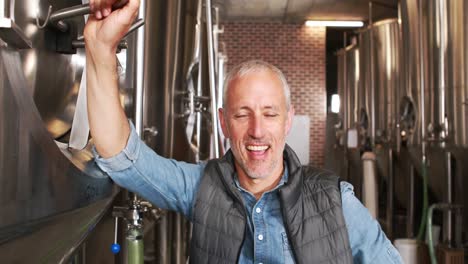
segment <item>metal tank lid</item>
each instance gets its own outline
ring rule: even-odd
[[[385,25],[394,23],[398,23],[398,18],[389,18],[385,19],[375,22],[372,24],[372,28],[379,27]],[[359,29],[355,30],[355,33],[359,34],[367,31],[371,28],[370,25],[368,25],[364,27]]]

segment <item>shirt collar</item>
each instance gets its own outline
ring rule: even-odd
[[[289,174],[288,171],[288,167],[286,163],[287,162],[283,162],[284,169],[283,174],[277,186],[273,189],[267,192],[271,192],[276,190],[282,186],[286,183],[287,183]],[[241,190],[245,192],[249,192],[243,188],[240,184],[239,180],[238,179],[237,173],[236,171],[234,178],[234,182],[236,187]]]

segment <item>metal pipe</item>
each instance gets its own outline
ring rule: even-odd
[[[223,102],[224,84],[224,77],[225,69],[226,57],[224,54],[220,53],[218,57],[218,67],[217,86],[217,103],[218,107],[222,107]]]
[[[202,55],[201,57],[202,47],[202,28],[203,30],[202,23],[202,13],[203,5],[202,0],[198,0],[197,7],[197,14],[195,30],[195,39],[194,56],[194,60],[198,61],[199,65],[201,65],[201,61]]]
[[[201,53],[202,51],[202,0],[198,0],[197,4],[196,23],[195,28],[193,53],[191,62],[189,65],[186,79],[188,92],[189,102],[189,120],[191,115],[195,115],[195,124],[196,150],[194,150],[195,162],[200,162],[201,130],[201,120],[202,116],[200,112],[195,109],[196,106],[195,97],[199,98],[203,96],[202,91],[203,66]],[[198,70],[197,76],[197,80],[196,84],[193,83],[194,75],[195,70]],[[192,140],[191,135],[189,139],[190,143]]]
[[[225,69],[226,57],[224,54],[220,53],[218,55],[218,73],[217,80],[218,78],[217,100],[217,104],[219,108],[221,108],[223,103],[224,83],[224,77]],[[221,131],[221,124],[219,119],[217,123],[218,127],[219,135],[221,143],[220,148],[221,152],[224,153],[225,151],[224,141],[224,137]]]
[[[215,14],[215,19],[213,32],[214,46],[214,51],[215,57],[214,55],[215,66],[215,70],[216,74],[219,74],[219,64],[218,66],[220,53],[219,48],[219,34],[224,33],[224,29],[218,24],[220,23],[219,8],[218,6],[214,6]]]
[[[349,106],[348,100],[349,94],[347,82],[347,54],[346,50],[347,40],[347,34],[345,31],[343,34],[343,81],[344,97],[341,101],[345,103],[345,105],[346,106],[342,107],[343,111],[344,123],[344,130],[343,128],[344,136],[343,144],[344,146],[344,163],[345,168],[344,170],[346,174],[345,176],[348,181],[350,177],[349,168],[348,150],[347,146],[348,144],[347,135],[349,127],[348,125],[350,112],[348,110],[348,104]]]
[[[203,95],[202,87],[203,71],[204,67],[200,67],[203,65],[203,52],[202,45],[203,41],[201,36],[203,35],[202,18],[203,0],[198,0],[197,15],[197,28],[199,33],[198,46],[199,65],[197,82],[196,95],[200,97]],[[201,146],[200,142],[201,142],[202,118],[202,114],[199,110],[196,114],[196,137],[197,143],[199,147]],[[200,159],[200,155],[199,150],[195,156],[195,162],[199,163]]]
[[[399,111],[399,105],[395,102],[399,102],[401,94],[400,95],[400,90],[398,87],[395,92],[395,97],[394,112],[395,114],[394,119],[395,123],[395,127],[396,145],[395,144],[396,151],[399,155],[401,148],[401,143],[402,139],[401,134],[401,118],[397,118],[400,116]],[[399,35],[398,33],[399,39],[399,47],[403,47],[402,44],[402,29],[401,31],[402,18],[401,3],[399,0],[398,5],[398,15]],[[402,63],[402,56],[403,52],[399,52],[399,58],[400,66],[403,65],[402,69],[404,70],[406,66]],[[404,85],[404,78],[399,75],[399,84],[402,88]],[[393,158],[392,156],[392,160],[393,162]]]
[[[91,10],[89,4],[84,4],[82,5],[78,5],[62,9],[54,12],[50,14],[49,21],[51,23],[55,23],[59,21],[78,16],[86,15],[91,13]]]
[[[388,153],[388,166],[387,187],[387,209],[386,216],[387,228],[386,232],[388,237],[391,239],[393,238],[393,221],[394,201],[393,203],[394,195],[394,172],[393,168],[394,164],[393,155],[393,149],[389,146]]]
[[[144,77],[145,79],[144,70],[145,48],[145,32],[144,27],[139,27],[136,34],[136,56],[135,77],[136,81],[135,86],[135,121],[135,129],[140,138],[143,139],[144,135],[143,118],[143,113]],[[131,238],[127,235],[125,246],[127,248],[128,256],[127,263],[143,263],[143,248],[142,231],[138,228],[126,231],[130,233]],[[142,1],[139,7],[138,18],[144,20],[146,9],[146,1]],[[134,193],[129,193],[129,199],[135,204],[138,199],[137,195]],[[139,235],[140,239],[132,238],[133,235]]]
[[[418,12],[419,30],[419,46],[420,74],[420,80],[421,84],[420,88],[420,92],[421,100],[420,98],[421,116],[421,138],[422,164],[423,192],[423,210],[420,228],[418,234],[418,238],[421,239],[423,235],[424,227],[426,223],[425,219],[427,212],[428,207],[427,172],[426,140],[425,113],[425,92],[424,71],[425,67],[424,63],[423,28],[423,6],[422,8],[423,1],[419,0]],[[414,178],[413,180],[413,186],[414,184]],[[414,200],[414,197],[410,198]]]
[[[180,214],[176,214],[174,215],[173,224],[173,230],[172,228],[173,236],[173,241],[175,241],[175,243],[173,243],[172,262],[176,264],[180,264],[184,263],[185,258],[184,254],[183,237],[183,224],[184,220]]]
[[[167,27],[165,46],[166,55],[164,57],[164,67],[166,69],[164,76],[164,85],[166,94],[164,96],[168,106],[169,114],[164,120],[164,125],[166,129],[165,136],[167,139],[166,144],[164,144],[164,152],[167,157],[174,157],[174,152],[175,124],[174,119],[175,111],[175,103],[171,101],[176,97],[178,81],[180,77],[179,75],[180,63],[181,63],[180,58],[182,54],[180,51],[183,33],[183,1],[179,0],[175,1],[167,1],[167,9],[172,16],[166,17],[166,21],[169,25]]]
[[[447,181],[447,188],[446,190],[447,194],[446,199],[446,203],[451,204],[453,201],[453,190],[452,181],[453,183],[452,163],[451,158],[452,160],[452,155],[451,153],[447,151],[446,153],[446,157]],[[450,211],[445,211],[444,214],[444,222],[443,241],[445,242],[452,241],[452,212]]]
[[[218,130],[217,121],[218,123],[216,104],[216,87],[214,61],[214,52],[213,33],[213,29],[211,11],[211,0],[205,0],[206,22],[207,26],[208,46],[208,55],[209,60],[208,64],[209,68],[209,77],[211,100],[211,115],[213,140],[214,152],[214,157],[217,158],[219,157],[219,149]]]
[[[85,41],[83,40],[73,40],[72,43],[71,42],[73,48],[77,49],[81,49],[85,48]],[[126,41],[122,41],[118,44],[117,49],[118,51],[123,49],[127,49],[128,47],[128,45]]]
[[[456,231],[458,230],[454,230],[455,236],[455,238],[454,243],[456,247],[458,247],[463,244],[462,243],[463,224],[463,220],[462,216],[461,207],[460,210],[455,216],[455,222],[454,229],[457,228],[457,227],[461,229],[462,230]]]
[[[415,210],[414,206],[415,178],[414,168],[413,165],[410,165],[409,186],[407,212],[407,237],[413,237],[414,235],[414,210]]]
[[[444,140],[446,136],[445,123],[445,116],[446,118],[445,109],[445,72],[446,68],[445,63],[446,39],[445,37],[447,25],[445,19],[446,9],[445,0],[441,0],[437,1],[439,6],[438,11],[439,11],[438,18],[438,29],[440,38],[439,55],[438,71],[439,77],[438,89],[439,93],[438,100],[439,100],[438,107],[438,125],[445,128],[440,130],[440,134],[438,138],[442,140],[440,144],[444,144],[443,140]]]
[[[140,27],[137,31],[136,48],[136,59],[135,76],[136,80],[135,93],[135,128],[138,135],[143,139],[143,109],[144,105],[143,101],[145,80],[144,68],[145,54],[145,32],[144,27]],[[146,1],[142,1],[140,5],[138,15],[138,19],[144,19],[146,11]]]
[[[117,244],[118,238],[118,217],[116,217],[118,216],[114,217],[115,221],[114,226],[114,244]]]
[[[378,198],[377,187],[376,164],[376,157],[375,153],[371,152],[366,152],[362,155],[363,177],[363,203],[373,218],[378,218]]]
[[[161,217],[161,218],[156,226],[154,232],[155,242],[155,251],[156,251],[155,255],[158,259],[158,263],[170,263],[171,251],[169,246],[171,241],[169,236],[170,234],[169,229],[170,223],[169,219],[173,213],[171,212]]]
[[[145,20],[143,19],[137,19],[132,25],[129,29],[128,32],[122,37],[124,38],[126,37],[134,31],[145,24]],[[82,35],[77,37],[77,40],[84,40],[84,35]]]
[[[77,16],[86,15],[91,13],[91,9],[89,4],[84,4],[82,5],[77,5],[59,10],[51,13],[49,17],[46,19],[46,23],[50,23],[57,27],[60,31],[65,32],[68,30],[68,26],[63,20]],[[113,10],[123,7],[127,4],[128,0],[121,0],[117,2],[112,6]]]
[[[201,36],[203,35],[202,18],[202,7],[203,5],[202,0],[198,0],[197,15],[197,26],[199,34],[198,43],[198,47],[199,65],[197,82],[196,95],[200,97],[203,95],[202,85],[203,85],[202,81],[203,77],[203,71],[204,67],[200,67],[203,65],[203,52],[202,45],[203,41]],[[199,149],[200,150],[201,142],[202,124],[202,113],[199,111],[197,111],[196,116],[196,138]],[[200,151],[195,154],[195,161],[197,164],[200,160]]]
[[[375,144],[376,128],[375,119],[376,121],[375,115],[376,117],[375,106],[375,96],[374,73],[374,67],[369,67],[370,69],[370,86],[371,92],[370,105],[371,127],[371,147],[373,148]],[[373,65],[374,63],[374,53],[373,55],[374,47],[373,49],[374,41],[373,22],[372,1],[370,1],[369,4],[369,17],[370,43],[369,41],[370,54],[369,58],[370,60],[370,64]]]
[[[425,109],[425,91],[424,70],[425,66],[424,62],[423,37],[423,13],[422,8],[423,0],[419,0],[418,3],[419,4],[418,9],[419,33],[418,43],[419,49],[419,62],[420,66],[419,70],[420,86],[420,98],[419,102],[421,111],[421,141],[422,161],[424,165],[426,162],[426,140]]]
[[[348,108],[349,103],[348,102],[349,94],[347,82],[347,54],[346,50],[347,40],[347,34],[345,31],[343,34],[343,81],[344,97],[341,101],[345,102],[345,107],[342,107],[344,114],[343,112],[344,122],[344,126],[345,140],[344,145],[347,146],[347,131],[349,128],[349,124],[348,126],[350,112]],[[346,150],[348,148],[345,148],[345,152]]]
[[[145,20],[142,18],[140,18],[136,20],[129,29],[127,33],[125,34],[123,38],[127,37],[130,34],[145,24]]]
[[[73,17],[78,16],[89,14],[91,13],[91,9],[89,4],[85,4],[81,5],[77,5],[59,10],[51,13],[49,20],[50,23],[54,23],[63,20]],[[118,9],[126,5],[128,1],[129,0],[120,0],[115,3],[112,7],[113,10]]]

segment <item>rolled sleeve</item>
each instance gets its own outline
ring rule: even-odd
[[[165,209],[175,211],[181,213],[190,218],[192,213],[192,204],[202,176],[205,164],[195,164],[182,162],[160,156],[150,148],[140,139],[135,130],[134,126],[130,122],[131,128],[130,135],[125,148],[118,154],[110,158],[102,158],[94,148],[95,160],[99,167],[110,176],[115,183],[139,195],[159,207]]]
[[[93,151],[95,158],[95,160],[98,165],[104,172],[109,173],[120,171],[122,171],[130,167],[137,160],[139,155],[142,142],[136,132],[133,123],[129,122],[131,128],[130,135],[125,148],[121,152],[114,156],[109,158],[102,158],[93,146]]]
[[[379,224],[377,220],[372,217],[369,212],[358,199],[354,196],[353,186],[349,183],[343,181],[341,184],[342,203],[343,213],[348,231],[351,249],[352,251],[354,263],[365,263],[398,264],[403,262],[398,252],[388,239]]]

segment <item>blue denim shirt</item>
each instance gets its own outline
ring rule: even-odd
[[[139,139],[132,125],[132,131],[124,151],[113,157],[104,159],[95,152],[97,163],[102,170],[108,173],[117,184],[138,194],[159,207],[181,213],[192,220],[192,206],[205,167],[205,163],[197,164],[192,164],[164,158],[158,155]],[[281,213],[278,190],[288,179],[287,167],[283,176],[277,187],[270,191],[265,193],[257,201],[254,195],[243,189],[236,180],[236,183],[244,199],[245,208],[248,218],[248,226],[240,257],[239,263],[294,263]],[[341,186],[342,208],[349,235],[350,242],[354,263],[402,263],[400,255],[387,238],[376,220],[371,217],[368,211],[354,195],[352,185],[342,181]]]

